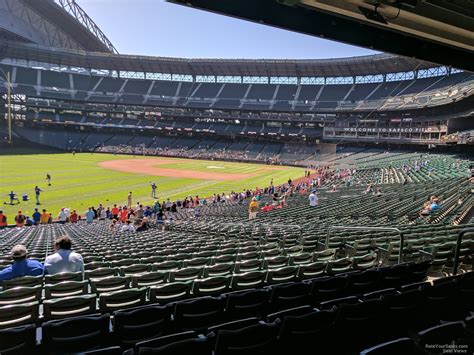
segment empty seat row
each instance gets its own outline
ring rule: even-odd
[[[349,354],[361,352],[378,355],[375,349],[387,346],[395,339],[411,338],[414,346],[425,345],[429,339],[434,345],[453,341],[457,344],[473,344],[473,324],[471,314],[474,310],[474,276],[470,273],[453,278],[441,279],[433,284],[403,285],[397,290],[382,290],[366,294],[322,301],[315,307],[302,301],[299,306],[270,313],[261,312],[277,290],[257,290],[229,294],[225,297],[206,297],[178,302],[167,306],[152,305],[115,312],[111,320],[109,314],[77,317],[44,323],[41,328],[42,338],[35,337],[35,327],[30,325],[0,330],[0,352],[7,354],[20,349],[24,352],[80,352],[113,346],[116,354],[130,348],[129,354],[155,353],[162,354],[188,353],[199,354],[254,354],[268,353],[285,354],[293,352],[299,354],[328,353]],[[455,331],[445,324],[457,324]]]
[[[391,288],[406,283],[423,281],[429,268],[429,261],[422,264],[401,264],[394,267],[375,269],[359,272],[353,272],[335,277],[328,276],[310,279],[300,282],[294,282],[297,275],[295,270],[288,273],[288,267],[266,272],[256,271],[234,276],[220,276],[204,279],[165,283],[141,288],[130,288],[130,278],[116,277],[105,278],[92,285],[92,294],[87,294],[87,281],[67,281],[46,287],[44,301],[39,286],[11,288],[0,293],[0,327],[9,327],[15,325],[31,323],[39,323],[44,320],[65,318],[75,315],[89,314],[98,311],[105,313],[146,304],[164,304],[201,296],[224,294],[228,292],[263,287],[272,289],[281,284],[280,292],[288,295],[273,299],[271,307],[281,308],[303,302],[317,305],[322,301],[354,294],[360,294],[378,289]],[[281,301],[286,297],[286,302]]]

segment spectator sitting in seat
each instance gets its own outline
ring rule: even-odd
[[[430,212],[432,213],[436,212],[440,209],[439,200],[438,198],[434,198],[432,202],[429,207]]]
[[[145,217],[144,217],[141,222],[139,226],[136,229],[137,232],[144,231],[148,229],[148,219]]]
[[[75,209],[74,209],[70,216],[70,222],[73,223],[77,223],[77,222],[79,218],[79,217]]]
[[[41,217],[40,220],[41,225],[42,224],[47,224],[49,219],[49,212],[48,214],[44,208],[42,211]]]
[[[13,264],[4,269],[0,271],[0,281],[10,280],[18,277],[27,276],[38,276],[43,274],[43,266],[38,260],[27,259],[27,255],[28,251],[24,245],[17,245],[12,248],[11,252],[11,256],[13,260]]]
[[[109,226],[109,230],[112,232],[116,232],[119,226],[119,224],[117,224],[117,220],[115,219],[114,218]]]
[[[421,210],[420,215],[423,216],[429,215],[430,210],[429,209],[429,208],[431,204],[430,200],[428,199],[423,205],[422,209]]]
[[[436,212],[440,208],[439,204],[439,200],[436,196],[432,195],[423,205],[423,207],[420,213],[420,215],[424,216],[428,215],[433,212]]]
[[[6,228],[8,226],[7,217],[3,212],[4,211],[0,210],[0,229]]]
[[[41,218],[41,214],[38,210],[38,208],[35,208],[35,212],[32,215],[32,219],[33,217],[34,223],[35,225],[39,225],[40,223]]]
[[[134,232],[135,230],[135,228],[131,222],[131,220],[127,220],[125,224],[121,227],[120,231],[123,232]]]
[[[35,225],[35,221],[33,220],[34,219],[28,216],[26,216],[25,219],[25,226],[31,226]]]
[[[65,208],[61,208],[61,210],[58,216],[58,220],[60,224],[65,224],[67,220],[67,215],[65,211]]]
[[[262,209],[262,213],[263,212],[265,213],[270,211],[274,209],[275,207],[275,206],[268,204],[270,203],[265,203],[265,205]]]
[[[275,206],[279,205],[278,204],[279,198],[279,196],[277,192],[276,191],[273,195],[272,199],[274,207]]]
[[[23,227],[25,224],[26,220],[26,216],[22,214],[22,212],[23,211],[19,210],[17,215],[15,217],[15,223],[17,227]]]
[[[44,263],[45,269],[45,274],[54,274],[66,272],[83,272],[84,270],[83,258],[80,254],[76,253],[71,250],[72,244],[71,239],[67,236],[61,236],[55,240],[54,246],[55,254],[50,255],[46,258]]]

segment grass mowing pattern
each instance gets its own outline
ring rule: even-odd
[[[88,206],[97,206],[100,202],[110,207],[115,203],[122,205],[126,203],[128,191],[132,191],[134,196],[133,203],[140,202],[146,204],[152,204],[150,181],[155,181],[158,185],[158,195],[161,201],[167,198],[172,200],[190,195],[209,196],[215,193],[238,191],[248,188],[267,186],[273,177],[275,184],[285,183],[289,178],[295,179],[304,176],[304,169],[291,167],[287,167],[279,171],[261,171],[265,166],[257,164],[235,163],[212,161],[177,159],[175,164],[166,164],[168,168],[210,172],[211,173],[254,173],[258,175],[235,181],[220,181],[163,177],[113,171],[101,168],[97,164],[103,161],[132,159],[131,156],[104,154],[66,154],[6,155],[0,156],[0,182],[1,208],[9,216],[8,223],[13,223],[13,216],[19,208],[27,215],[31,215],[35,209],[34,188],[37,184],[42,190],[40,208],[45,208],[56,217],[61,207],[67,207],[76,209],[83,214]],[[30,201],[13,206],[2,204],[9,201],[7,195],[12,189],[20,198],[23,193],[30,195]],[[52,177],[52,186],[48,187],[45,178],[48,172]],[[146,157],[136,157],[133,159],[150,159]],[[223,167],[223,169],[216,169],[211,167]]]

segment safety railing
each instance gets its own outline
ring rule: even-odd
[[[472,227],[470,228],[466,228],[461,230],[458,234],[457,240],[454,257],[453,270],[453,275],[457,275],[458,270],[459,266],[459,262],[461,247],[463,236],[468,233],[474,233],[474,228]]]
[[[327,234],[325,244],[326,250],[329,246],[329,240],[331,232],[335,230],[353,230],[368,231],[366,232],[373,231],[390,231],[398,233],[400,237],[400,245],[398,259],[398,263],[401,263],[403,260],[403,254],[404,236],[403,232],[399,229],[394,227],[381,227],[359,226],[329,226]]]

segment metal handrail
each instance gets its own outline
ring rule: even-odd
[[[393,231],[398,233],[400,237],[400,245],[398,259],[398,263],[401,263],[403,258],[403,254],[404,236],[403,232],[399,229],[394,227],[372,227],[366,226],[368,227],[362,226],[329,226],[327,235],[326,239],[325,246],[327,249],[329,245],[329,238],[331,231],[336,230],[352,230],[375,231]]]
[[[462,230],[458,233],[458,236],[455,251],[453,269],[453,275],[457,275],[457,273],[459,265],[459,256],[463,236],[467,233],[474,233],[474,227],[469,227],[471,228],[466,228]]]

